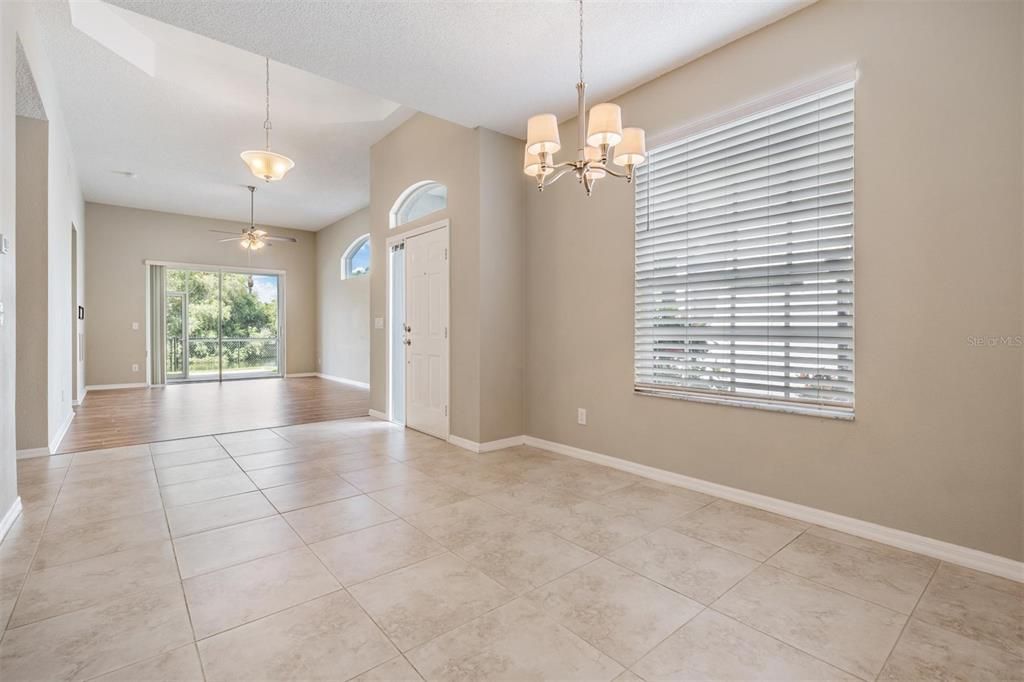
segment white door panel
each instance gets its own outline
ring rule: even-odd
[[[406,269],[406,323],[407,327],[406,374],[406,426],[443,438],[448,437],[448,346],[449,306],[448,227],[409,238],[405,243]]]

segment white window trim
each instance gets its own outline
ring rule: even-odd
[[[673,143],[771,108],[775,108],[845,83],[856,83],[860,74],[856,64],[848,64],[773,93],[692,121],[681,126],[656,134],[648,139],[648,148],[652,149]],[[789,401],[784,399],[758,398],[754,396],[737,396],[691,388],[659,390],[655,387],[637,385],[634,373],[634,394],[638,396],[674,399],[700,403],[750,408],[783,413],[848,421],[855,420],[855,394],[848,407]],[[636,307],[635,269],[634,271],[634,311]],[[856,324],[853,330],[856,349]]]

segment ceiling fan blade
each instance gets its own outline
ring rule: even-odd
[[[286,242],[297,243],[297,239],[289,237],[283,237],[271,235],[266,235],[262,238],[265,240],[272,241],[282,241]]]
[[[243,233],[235,232],[233,232],[221,230],[210,229],[209,231],[215,233],[226,234],[230,234],[238,236]]]
[[[217,243],[234,242],[235,242],[239,241],[239,237],[233,237],[229,238],[217,240]]]

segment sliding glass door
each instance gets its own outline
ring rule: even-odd
[[[168,381],[195,381],[280,376],[280,281],[278,275],[267,273],[248,273],[166,268],[166,336],[165,367]]]

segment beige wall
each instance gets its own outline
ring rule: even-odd
[[[204,265],[264,268],[285,271],[286,372],[291,373],[315,372],[316,337],[315,233],[274,228],[272,232],[297,238],[298,243],[277,245],[260,251],[249,260],[247,252],[234,243],[216,243],[222,235],[210,233],[211,229],[239,231],[245,224],[182,215],[88,203],[86,209],[89,228],[86,240],[86,382],[88,386],[146,382],[146,259]],[[132,363],[140,365],[137,373],[131,371]],[[139,330],[132,330],[132,322],[139,322]]]
[[[370,380],[370,277],[362,276],[343,280],[341,258],[351,244],[360,237],[370,232],[369,209],[363,209],[324,228],[315,233],[317,324],[317,349],[318,372],[334,377],[365,383]]]
[[[814,5],[620,97],[625,120],[654,135],[774,91],[833,68],[856,62],[861,70],[856,93],[856,421],[850,422],[638,396],[632,394],[633,217],[631,187],[604,180],[588,201],[571,181],[528,196],[527,432],[533,435],[1022,560],[1022,349],[971,347],[969,335],[1022,335],[1022,20],[1020,3],[872,3],[824,1]],[[576,407],[588,408],[589,426],[576,426]],[[564,127],[562,140],[575,139],[571,126]]]
[[[18,116],[16,120],[16,178],[17,300],[17,327],[16,406],[17,450],[44,448],[48,445],[48,386],[47,345],[39,341],[47,338],[47,310],[48,296],[47,273],[48,243],[48,121]]]
[[[371,153],[371,317],[387,317],[386,238],[444,218],[450,219],[450,357],[450,433],[477,443],[523,434],[524,319],[523,284],[525,232],[521,141],[484,129],[470,129],[420,113],[373,146]],[[389,212],[398,196],[410,185],[423,180],[435,180],[448,186],[448,208],[391,231],[388,221]],[[387,384],[387,329],[373,329],[371,348],[371,408],[386,412]]]

